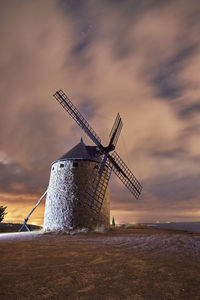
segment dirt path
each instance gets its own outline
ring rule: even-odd
[[[30,238],[17,238],[0,240],[0,299],[115,299],[147,300],[162,299],[200,300],[200,236],[161,230],[145,229],[143,230],[124,230],[101,234],[55,235],[57,234],[34,235]]]

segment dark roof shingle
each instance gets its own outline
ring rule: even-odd
[[[99,159],[97,156],[96,146],[86,146],[81,137],[81,141],[75,146],[58,159],[58,160],[73,159],[79,159],[88,160],[99,161]]]

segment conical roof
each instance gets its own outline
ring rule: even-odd
[[[57,160],[75,159],[89,160],[98,161],[98,159],[96,153],[96,146],[86,146],[84,143],[82,137],[80,141],[80,142],[70,150],[63,155]]]

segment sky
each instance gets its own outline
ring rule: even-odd
[[[116,223],[187,221],[200,221],[200,215],[200,70],[200,1],[194,0],[139,0],[14,0],[10,1],[0,0],[0,188],[0,204],[8,207],[4,222],[22,222],[48,186],[51,163],[78,143],[82,136],[86,144],[93,144],[56,101],[52,95],[59,89],[63,89],[101,138],[104,145],[108,144],[108,136],[117,113],[119,111],[124,124],[116,150],[143,186],[142,196],[136,201],[113,173],[110,184],[111,216],[115,217]],[[31,217],[30,223],[43,224],[44,202]]]

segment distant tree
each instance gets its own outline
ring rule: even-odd
[[[5,211],[7,207],[5,206],[6,207],[0,206],[0,221],[1,223],[7,213],[6,211]]]
[[[115,227],[115,222],[114,215],[112,221],[112,226]]]

